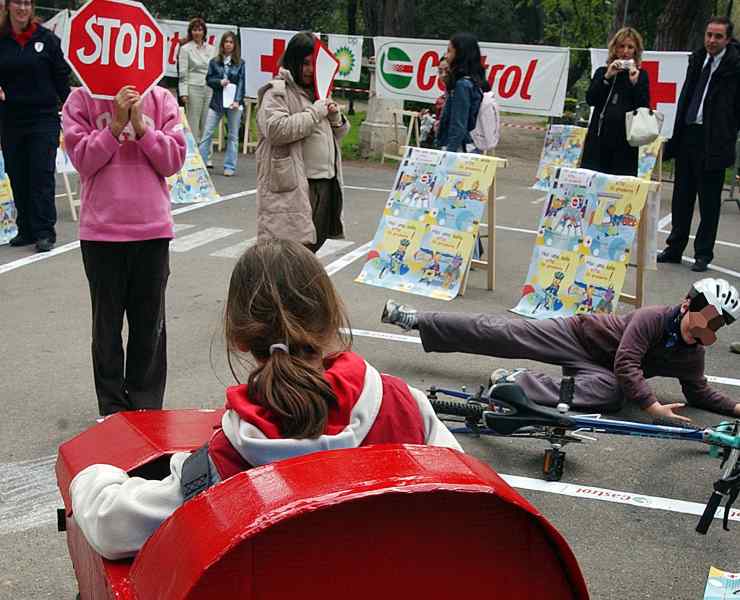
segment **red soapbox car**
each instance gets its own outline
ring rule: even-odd
[[[82,600],[196,600],[222,598],[258,599],[397,598],[449,599],[474,594],[492,598],[588,599],[587,588],[573,553],[553,525],[484,463],[454,450],[430,446],[384,445],[316,453],[245,471],[205,491],[181,506],[151,537],[133,560],[107,561],[92,549],[75,523],[69,493],[70,482],[78,472],[93,463],[109,463],[150,479],[168,475],[170,454],[199,448],[219,424],[223,411],[170,410],[118,413],[61,445],[55,470],[65,507],[59,525],[65,533]]]

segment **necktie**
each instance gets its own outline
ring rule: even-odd
[[[711,68],[713,63],[714,57],[710,55],[709,59],[703,69],[690,103],[686,115],[686,124],[690,125],[696,122],[698,111],[700,105],[708,82],[711,74]]]

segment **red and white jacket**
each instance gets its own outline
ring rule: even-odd
[[[316,439],[293,439],[280,437],[276,415],[248,398],[244,384],[229,388],[221,428],[215,432],[209,443],[209,458],[222,480],[248,468],[324,450],[350,448],[382,443],[404,443],[438,445],[462,450],[456,439],[437,417],[424,393],[389,375],[381,374],[356,353],[344,352],[326,358],[324,377],[336,395],[338,403],[330,408],[325,433]],[[170,464],[171,475],[161,481],[130,477],[118,467],[97,464],[86,468],[73,479],[70,488],[74,518],[89,542],[98,553],[111,560],[134,555],[157,527],[183,503],[181,483],[182,466],[189,453],[173,454]]]

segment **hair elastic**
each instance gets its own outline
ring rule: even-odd
[[[290,354],[289,347],[285,344],[279,343],[274,344],[270,345],[269,350],[270,355],[272,355],[277,351],[282,351],[288,354]]]

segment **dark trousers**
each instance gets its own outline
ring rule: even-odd
[[[57,216],[55,202],[55,165],[57,149],[59,144],[59,130],[58,125],[37,126],[32,129],[19,129],[8,127],[6,122],[2,135],[2,147],[6,171],[9,177],[17,213],[17,224],[19,235],[29,240],[35,240],[46,238],[56,241],[55,227]]]
[[[721,194],[724,183],[725,169],[709,171],[705,169],[705,152],[703,127],[699,125],[692,125],[687,127],[676,158],[675,179],[672,201],[672,229],[667,241],[668,251],[675,256],[681,256],[688,243],[697,193],[699,198],[700,221],[694,245],[694,254],[697,259],[704,259],[710,263],[714,256],[713,251],[719,222],[721,205]]]
[[[344,238],[344,232],[341,218],[343,207],[343,200],[342,191],[337,178],[328,179],[309,179],[309,198],[312,209],[312,218],[316,233],[316,244],[305,244],[308,249],[315,253],[321,248],[327,239]]]
[[[514,320],[503,316],[482,314],[470,315],[447,313],[420,313],[418,321],[422,344],[426,352],[460,352],[492,356],[501,358],[533,360],[560,366],[564,374],[575,378],[575,392],[571,407],[577,410],[597,412],[619,410],[624,405],[624,399],[613,371],[596,363],[574,334],[571,321],[567,319],[551,319],[535,321]],[[559,401],[560,379],[542,373],[527,371],[518,375],[515,380],[531,400],[542,405],[557,406]]]
[[[84,266],[89,285],[92,304],[92,354],[94,378],[100,413],[106,415],[125,410],[162,408],[166,379],[167,365],[165,314],[165,293],[169,272],[169,239],[155,239],[135,242],[104,242],[80,241]],[[124,313],[128,324],[128,338],[124,362],[122,331]]]

